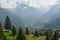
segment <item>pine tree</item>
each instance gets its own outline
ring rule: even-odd
[[[52,40],[52,37],[53,35],[51,30],[50,30],[46,32],[46,40]]]
[[[37,37],[39,36],[39,34],[37,30],[36,30],[34,35]]]
[[[5,35],[4,37],[3,31],[1,26],[1,22],[0,24],[0,40],[6,40]]]
[[[7,15],[5,22],[5,26],[4,24],[5,29],[9,31],[10,29],[11,31],[11,25],[12,27],[10,20],[8,16]]]
[[[46,35],[46,40],[49,40],[49,34],[47,30]]]
[[[12,31],[12,35],[15,36],[16,34],[16,30],[14,26],[13,25]]]
[[[17,36],[17,40],[26,40],[26,38],[24,34],[23,35],[23,31],[21,27],[20,26],[19,32]]]
[[[28,36],[29,32],[28,28],[26,28],[26,29],[26,33]]]
[[[58,32],[55,32],[53,36],[52,40],[58,40],[58,34],[59,36]]]

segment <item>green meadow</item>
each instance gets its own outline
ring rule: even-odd
[[[46,38],[46,36],[45,36],[33,37],[33,34],[28,34],[30,35],[25,35],[27,40],[45,40]],[[16,36],[8,36],[11,34],[8,32],[4,32],[5,37],[6,35],[7,40],[12,40],[16,39]]]

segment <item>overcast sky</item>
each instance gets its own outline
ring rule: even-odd
[[[0,0],[0,7],[7,8],[8,9],[12,9],[17,8],[15,7],[21,4],[24,3],[30,7],[38,8],[47,9],[48,9],[52,6],[56,4],[57,0]]]

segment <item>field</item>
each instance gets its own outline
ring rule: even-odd
[[[45,36],[41,36],[37,37],[34,38],[32,34],[31,34],[27,36],[28,40],[45,40],[47,38]]]
[[[13,36],[8,36],[11,34],[8,32],[4,32],[5,37],[6,35],[7,40],[13,40],[17,37]]]
[[[27,35],[26,36],[27,40],[45,40],[47,38],[45,36],[33,37],[33,35],[31,34]],[[15,36],[8,36],[11,34],[8,32],[4,32],[5,37],[6,35],[7,40],[13,40],[17,37]]]

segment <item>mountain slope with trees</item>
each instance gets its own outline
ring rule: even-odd
[[[20,18],[13,14],[13,12],[11,10],[0,8],[0,21],[4,26],[4,23],[7,15],[8,16],[9,16],[10,19],[13,25],[20,25],[22,22]]]

